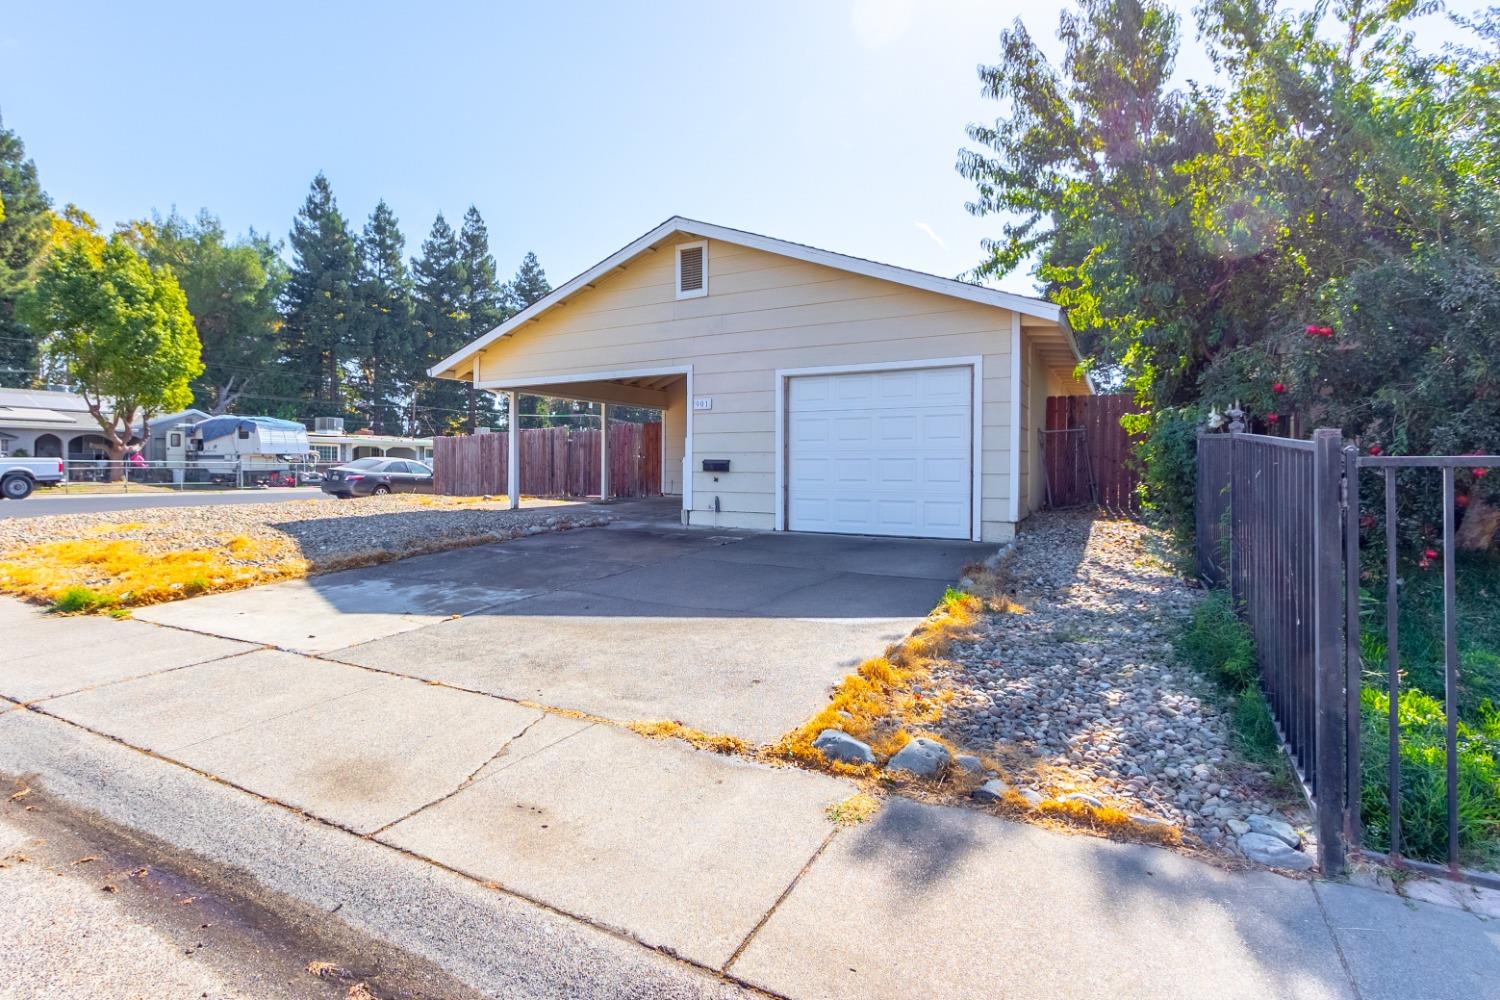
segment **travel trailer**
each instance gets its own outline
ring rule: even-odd
[[[310,462],[310,448],[305,426],[300,423],[271,417],[227,415],[170,427],[166,432],[166,459],[172,466],[174,480],[199,479],[215,482],[268,480],[274,474],[287,473]]]

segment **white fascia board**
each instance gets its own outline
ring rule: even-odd
[[[429,369],[427,374],[438,377],[548,310],[676,232],[742,246],[998,308],[1066,325],[1059,305],[979,285],[850,256],[743,231],[675,216],[549,293],[540,300]]]

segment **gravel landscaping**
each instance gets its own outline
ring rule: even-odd
[[[1234,751],[1222,697],[1208,681],[1177,661],[1172,644],[1201,594],[1148,552],[1149,530],[1137,524],[1068,512],[1051,512],[1029,518],[1005,567],[1007,586],[1020,610],[985,614],[975,639],[952,646],[938,675],[955,693],[939,729],[953,743],[992,755],[1006,764],[1006,779],[1027,797],[1092,796],[1127,813],[1161,818],[1181,827],[1189,843],[1228,848],[1268,817],[1279,816],[1305,828],[1306,815],[1276,811],[1288,807],[1271,774],[1246,762]]]
[[[570,501],[530,501],[519,511],[507,510],[503,499],[420,496],[384,496],[345,501],[310,499],[261,504],[168,507],[0,521],[0,591],[44,602],[55,601],[63,589],[81,587],[108,597],[92,610],[162,601],[464,546],[499,541],[524,535],[608,523],[610,516],[596,506]]]

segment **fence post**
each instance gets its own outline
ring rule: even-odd
[[[1315,750],[1313,792],[1315,798],[1319,865],[1325,877],[1341,874],[1345,869],[1344,815],[1346,749],[1345,744],[1345,659],[1341,644],[1343,617],[1342,511],[1341,507],[1342,437],[1339,429],[1321,428],[1313,434],[1313,541]]]

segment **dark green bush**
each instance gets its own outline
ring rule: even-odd
[[[1196,491],[1196,436],[1203,423],[1203,411],[1196,406],[1163,408],[1152,414],[1139,414],[1128,417],[1123,422],[1127,430],[1145,435],[1135,447],[1135,459],[1141,468],[1142,480],[1139,489],[1142,509],[1153,524],[1169,533],[1179,547],[1190,548],[1195,534],[1194,518]]]
[[[1397,708],[1401,737],[1401,848],[1403,856],[1435,862],[1447,862],[1446,716],[1440,701],[1416,689],[1402,691]],[[1500,769],[1495,758],[1500,749],[1500,713],[1487,704],[1477,709],[1472,722],[1458,722],[1458,790],[1461,863],[1473,867],[1490,867],[1500,858]],[[1388,849],[1390,837],[1387,764],[1389,699],[1385,692],[1366,687],[1362,692],[1362,815],[1367,845]]]

